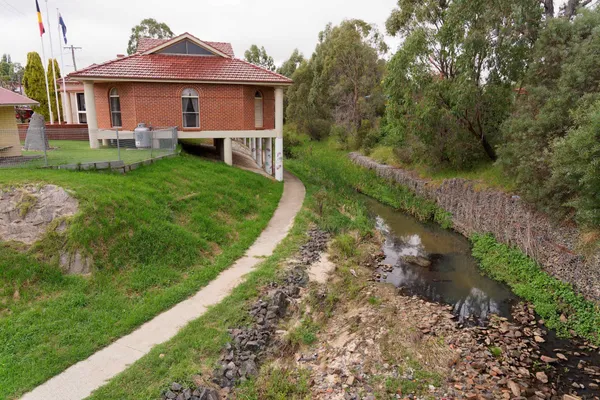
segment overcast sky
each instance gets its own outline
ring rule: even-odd
[[[338,23],[347,18],[359,18],[378,25],[383,32],[385,21],[396,4],[396,0],[374,0],[369,2],[352,0],[196,0],[104,0],[100,1],[78,0],[48,0],[52,36],[55,56],[59,57],[56,9],[59,8],[68,28],[68,43],[84,48],[75,52],[78,68],[115,58],[116,54],[125,53],[131,28],[144,18],[151,17],[168,24],[175,34],[188,32],[204,40],[232,42],[237,57],[242,58],[245,50],[253,43],[264,46],[278,64],[289,57],[294,48],[298,48],[309,57],[316,45],[318,34],[328,22]],[[28,51],[42,51],[35,9],[35,0],[0,0],[0,54],[9,53],[13,61],[25,64]],[[46,28],[44,37],[47,58],[51,54],[45,0],[39,0]],[[72,64],[70,52],[63,50],[66,71],[72,71]],[[398,43],[390,39],[390,44]]]
[[[59,58],[59,44],[56,9],[59,8],[68,28],[68,42],[83,49],[75,52],[78,68],[106,61],[121,53],[125,53],[131,28],[145,18],[151,17],[168,24],[175,34],[188,32],[204,40],[232,42],[237,57],[243,58],[244,51],[253,43],[263,46],[278,64],[288,58],[295,47],[299,48],[307,57],[311,55],[316,44],[318,34],[328,22],[338,23],[345,19],[360,18],[377,25],[383,33],[385,21],[397,4],[396,0],[224,0],[101,0],[39,0],[47,32],[44,36],[46,56],[50,57],[50,45],[46,6],[48,5],[55,57]],[[14,61],[25,64],[28,51],[42,52],[35,10],[35,0],[0,0],[0,54],[9,53]],[[63,50],[66,71],[72,71],[71,53],[67,50]],[[393,50],[399,43],[398,39],[387,38]],[[566,0],[556,0],[557,7]]]

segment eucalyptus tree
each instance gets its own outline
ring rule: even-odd
[[[403,45],[390,61],[385,85],[388,102],[386,118],[388,122],[387,131],[398,146],[411,146],[411,158],[417,161],[461,167],[467,167],[482,159],[497,160],[495,146],[501,141],[500,126],[510,113],[515,90],[519,91],[542,21],[543,7],[538,0],[496,0],[491,3],[485,0],[400,0],[386,23],[388,33],[402,38]]]

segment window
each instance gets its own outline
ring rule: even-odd
[[[120,104],[120,100],[117,89],[115,88],[110,90],[109,101],[111,117],[111,122],[113,127],[122,127],[121,109]]]
[[[169,54],[190,55],[211,56],[215,55],[213,53],[207,50],[188,40],[185,40],[174,44],[159,51],[158,54]]]
[[[83,124],[87,124],[87,116],[86,111],[85,98],[84,93],[76,93],[77,111],[78,119],[78,123]]]
[[[188,88],[182,92],[182,100],[183,122],[183,128],[199,128],[199,116],[198,93],[196,90]]]
[[[255,128],[263,128],[263,97],[261,92],[260,91],[256,91],[255,96]]]

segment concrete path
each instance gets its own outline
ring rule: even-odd
[[[225,298],[264,257],[271,255],[278,244],[287,236],[296,215],[300,211],[305,195],[305,189],[301,181],[287,172],[284,176],[284,190],[277,209],[266,228],[245,255],[195,295],[154,318],[130,334],[121,338],[88,358],[74,365],[22,397],[23,400],[82,400],[103,385],[111,378],[123,371],[130,365],[146,354],[156,345],[169,340],[183,327],[206,312],[209,307],[218,303]]]

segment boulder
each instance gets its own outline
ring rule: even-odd
[[[405,262],[409,264],[416,265],[421,267],[426,268],[430,267],[432,263],[430,262],[432,261],[427,258],[422,256],[403,256],[402,259]]]
[[[24,150],[33,151],[43,151],[49,148],[48,143],[47,137],[44,135],[45,123],[44,117],[38,113],[34,113],[31,118],[27,132],[25,141]]]

